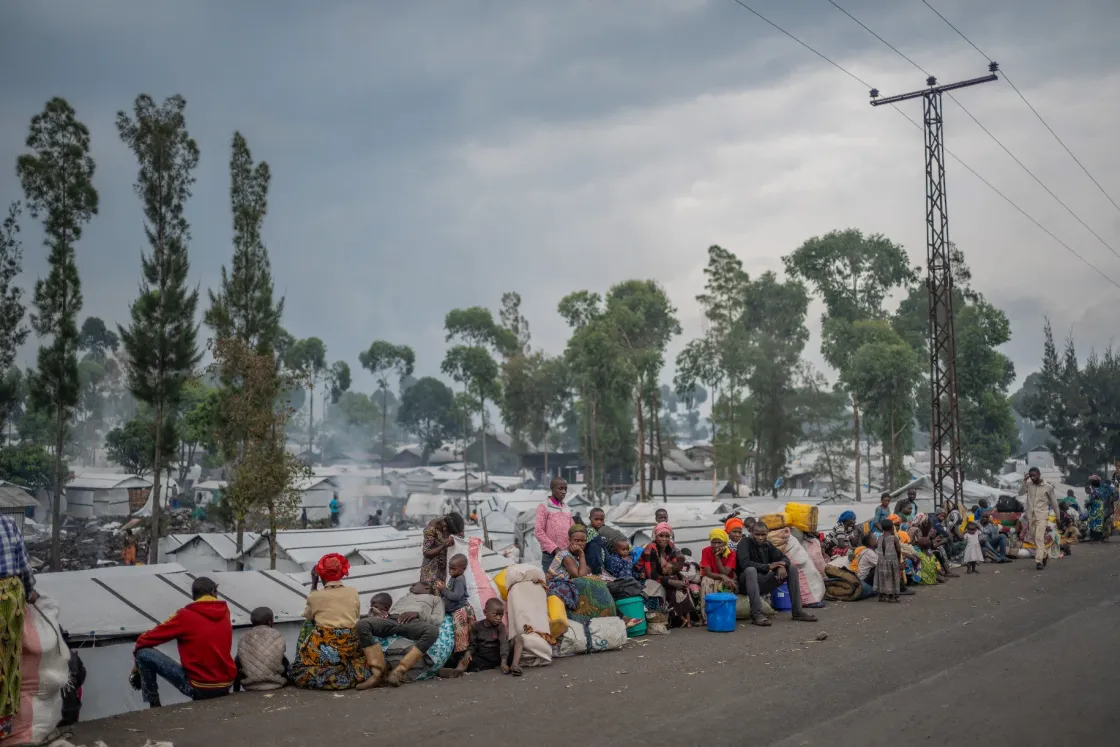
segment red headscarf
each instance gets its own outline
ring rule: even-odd
[[[323,556],[316,565],[315,570],[320,579],[325,583],[337,582],[348,575],[350,567],[349,563],[345,557],[336,553],[330,553]]]

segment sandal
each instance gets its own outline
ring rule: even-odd
[[[522,676],[523,672],[519,666],[510,666],[510,672],[513,676],[518,677]]]
[[[772,625],[770,620],[764,616],[758,616],[752,617],[751,624],[762,627],[767,627]]]

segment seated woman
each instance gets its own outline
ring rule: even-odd
[[[352,688],[372,677],[372,671],[360,647],[356,628],[360,617],[360,604],[357,590],[343,585],[340,581],[349,573],[349,563],[342,555],[332,553],[322,557],[312,573],[312,590],[307,598],[303,616],[307,620],[300,634],[290,672],[291,681],[297,686],[310,689],[339,690]],[[317,588],[320,579],[325,584],[321,590]]]
[[[639,564],[646,579],[662,586],[664,590],[670,627],[681,627],[699,619],[699,613],[687,588],[687,583],[679,577],[679,572],[684,560],[672,541],[672,530],[668,522],[661,522],[654,527],[654,541],[647,545],[642,554]]]
[[[918,546],[921,539],[927,539],[931,546],[931,550],[938,561],[943,573],[948,577],[959,577],[950,571],[949,558],[943,547],[944,540],[929,517],[925,514],[919,512],[909,532],[914,545]]]
[[[724,530],[728,536],[728,546],[733,550],[735,549],[742,538],[746,529],[745,521],[737,517],[731,517],[724,523]]]
[[[825,536],[825,542],[821,550],[833,557],[837,555],[847,554],[850,550],[860,546],[862,533],[857,522],[855,512],[846,509],[839,517],[835,528]]]
[[[728,592],[738,594],[738,584],[736,578],[737,559],[735,550],[730,546],[728,533],[723,529],[712,529],[709,535],[710,545],[702,549],[700,565],[701,580],[700,585],[700,609],[702,618],[706,620],[706,595],[712,593]]]
[[[549,593],[560,598],[571,615],[585,622],[591,618],[617,616],[617,610],[612,596],[605,582],[593,576],[587,564],[585,550],[587,533],[583,525],[573,524],[568,531],[568,546],[557,550],[546,573]]]

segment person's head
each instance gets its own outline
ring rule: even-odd
[[[1073,489],[1068,489],[1067,492],[1067,497],[1071,499],[1076,500],[1075,494]]]
[[[1031,467],[1028,471],[1028,477],[1032,482],[1039,485],[1042,481],[1040,469],[1037,467]]]
[[[1099,488],[1101,484],[1101,478],[1097,475],[1093,474],[1089,479],[1089,485],[1094,488]]]
[[[384,512],[380,509],[377,509],[375,513],[376,516],[381,517],[383,513]]]
[[[709,534],[709,539],[712,550],[717,557],[722,557],[726,551],[729,543],[729,534],[723,529],[716,528],[711,530]]]
[[[987,513],[983,513],[980,518],[980,523],[985,526],[991,524],[991,515]]]
[[[448,564],[448,572],[450,577],[457,578],[463,575],[467,568],[468,563],[466,555],[458,554],[449,559]]]
[[[484,607],[484,615],[486,620],[490,625],[495,626],[501,624],[504,614],[505,609],[503,601],[497,597],[492,597],[486,603]]]
[[[755,541],[760,544],[764,544],[768,542],[768,531],[766,525],[761,522],[757,522],[752,528],[752,536]]]
[[[451,512],[443,517],[443,521],[446,531],[450,534],[455,536],[462,537],[465,529],[465,521],[463,516],[456,512]]]
[[[880,521],[880,528],[883,534],[893,534],[895,530],[895,525],[893,520],[889,517]]]
[[[383,614],[387,614],[392,606],[392,599],[390,595],[386,593],[378,593],[371,597],[370,604],[370,608],[371,612],[377,611]]]
[[[198,600],[203,597],[213,597],[217,595],[217,583],[208,577],[200,576],[193,581],[191,591],[193,600]]]
[[[974,535],[978,530],[978,524],[974,521],[969,521],[967,525],[967,532]]]
[[[750,533],[753,529],[758,520],[754,517],[748,517],[743,520],[745,532]]]
[[[616,555],[624,558],[630,555],[631,552],[630,543],[628,539],[624,537],[618,537],[613,544],[613,549]]]
[[[727,535],[727,541],[731,544],[736,544],[741,540],[745,530],[745,522],[737,517],[732,517],[725,522],[724,529]]]
[[[947,511],[943,508],[937,510],[935,515],[938,521],[944,522],[947,518]]]
[[[574,524],[568,529],[569,551],[574,552],[583,550],[587,543],[587,535],[586,528],[582,525],[578,524]]]
[[[909,502],[914,503],[916,499],[916,489],[912,488],[909,488],[906,495]]]
[[[885,492],[881,494],[881,506],[885,508],[889,506],[891,497],[889,492]]]
[[[911,539],[908,531],[902,530],[898,532],[899,540],[904,544],[911,544]]]
[[[552,498],[561,503],[565,500],[567,492],[568,485],[565,479],[557,477],[550,480],[550,494]]]
[[[654,528],[654,540],[658,547],[663,549],[671,544],[672,534],[672,530],[670,526],[667,522],[662,521],[656,524]]]
[[[846,530],[850,530],[856,523],[856,515],[852,510],[847,510],[839,515],[839,521]]]
[[[879,542],[876,534],[872,532],[868,532],[861,537],[861,544],[866,548],[874,550],[878,547]]]
[[[271,627],[274,623],[274,612],[268,607],[258,607],[252,610],[250,617],[250,622],[253,627],[264,626]]]
[[[901,517],[897,514],[889,514],[888,519],[896,528],[901,526]]]
[[[590,526],[597,530],[603,526],[605,522],[605,513],[603,509],[597,507],[590,510],[589,514]]]
[[[681,548],[680,551],[681,555],[690,560],[691,560],[693,554],[691,549],[686,547],[687,548]]]
[[[989,501],[985,498],[981,498],[978,503],[979,506],[982,510],[990,507]]]
[[[432,594],[433,590],[432,585],[427,582],[417,582],[409,587],[409,593],[416,595],[421,595]]]
[[[345,557],[337,553],[330,553],[323,556],[315,567],[315,571],[319,578],[325,583],[340,582],[349,572],[349,562]]]
[[[655,523],[669,522],[669,517],[667,509],[660,508],[655,510]]]

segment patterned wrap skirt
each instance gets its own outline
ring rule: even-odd
[[[297,644],[295,659],[291,666],[290,676],[293,683],[300,688],[323,690],[343,690],[352,688],[373,675],[361,650],[356,631],[348,628],[325,628],[309,621],[303,624]]]

